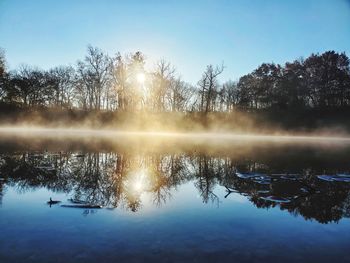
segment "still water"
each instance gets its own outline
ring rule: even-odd
[[[48,136],[21,136],[8,135],[0,137],[0,262],[236,262],[350,262],[350,145],[348,141],[309,141],[220,140],[184,138],[128,138],[123,136],[111,138]],[[51,198],[62,202],[50,205],[46,202]]]

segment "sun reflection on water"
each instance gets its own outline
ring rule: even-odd
[[[146,184],[147,174],[146,170],[142,169],[134,174],[132,180],[132,186],[135,191],[139,193],[142,193],[145,189]]]

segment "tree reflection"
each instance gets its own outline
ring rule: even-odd
[[[4,190],[5,187],[4,182],[1,177],[0,184],[0,207],[2,204],[2,199],[4,194],[5,188]]]
[[[208,203],[209,200],[218,205],[219,203],[219,197],[215,194],[213,190],[217,183],[217,178],[221,176],[220,170],[221,166],[220,164],[220,160],[218,159],[211,158],[207,156],[201,156],[194,158],[193,162],[192,162],[196,172],[195,175],[196,180],[195,185],[198,190],[201,197],[204,203]]]
[[[247,156],[239,158],[231,157],[216,157],[205,154],[140,154],[105,152],[68,152],[21,152],[13,154],[4,154],[0,156],[0,203],[6,186],[14,187],[19,191],[26,191],[41,187],[45,187],[53,191],[70,193],[74,202],[79,202],[99,205],[110,208],[120,207],[133,212],[139,211],[142,207],[145,196],[150,197],[154,205],[159,207],[165,204],[172,196],[173,191],[183,184],[192,181],[204,203],[211,202],[219,206],[220,198],[230,198],[230,194],[234,192],[246,196],[258,208],[267,208],[277,207],[294,215],[301,215],[306,219],[315,219],[321,223],[336,222],[342,218],[350,216],[350,183],[326,182],[314,177],[323,167],[323,173],[335,173],[334,165],[328,171],[316,161],[302,163],[299,159],[294,165],[280,167],[280,163],[285,162],[284,158],[290,159],[290,155],[284,156],[256,160],[255,156]],[[248,174],[255,173],[260,176],[254,178],[238,176],[237,171]],[[216,187],[226,187],[226,194],[221,197],[216,192]],[[336,171],[348,172],[350,167],[338,166]]]

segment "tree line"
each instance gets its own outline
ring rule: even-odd
[[[272,63],[264,63],[252,72],[239,78],[238,81],[227,81],[220,84],[219,77],[224,69],[224,65],[208,65],[196,85],[192,85],[184,81],[177,73],[173,65],[165,60],[158,61],[153,69],[146,71],[145,66],[146,59],[144,53],[138,52],[122,55],[118,53],[112,57],[97,47],[88,46],[85,58],[77,62],[75,66],[61,66],[46,70],[26,65],[21,66],[17,69],[11,71],[7,70],[4,51],[0,51],[0,103],[21,107],[51,107],[67,109],[122,111],[132,111],[145,110],[155,112],[230,112],[236,109],[245,110],[274,109],[278,110],[343,108],[350,106],[350,72],[349,59],[345,53],[338,53],[334,51],[328,51],[321,54],[312,54],[306,59],[301,58],[283,65]]]

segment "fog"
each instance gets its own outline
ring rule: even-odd
[[[343,133],[337,134],[333,133],[333,134],[325,129],[322,130],[304,134],[299,133],[289,134],[284,131],[276,131],[270,134],[266,134],[229,132],[178,132],[156,131],[131,131],[112,129],[99,129],[83,128],[65,127],[49,128],[38,126],[0,126],[0,136],[5,137],[26,137],[53,138],[57,137],[84,138],[106,138],[112,140],[127,138],[131,139],[135,138],[151,140],[161,139],[178,140],[200,140],[208,142],[208,143],[217,141],[234,142],[244,141],[253,142],[285,142],[320,143],[325,142],[350,143],[350,137]]]

